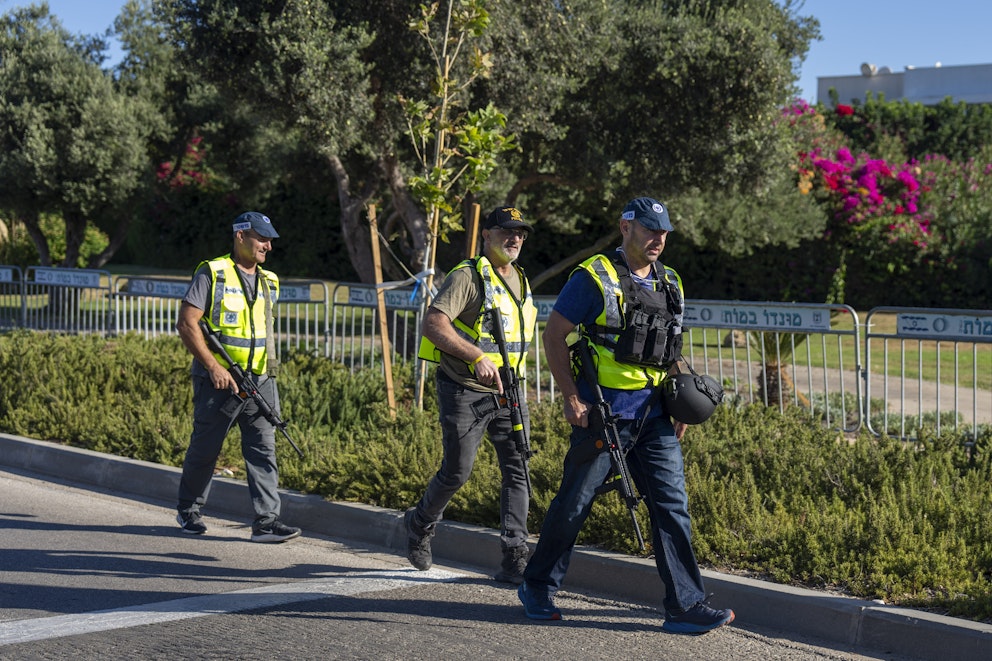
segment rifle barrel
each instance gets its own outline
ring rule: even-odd
[[[262,415],[277,429],[281,432],[302,460],[306,456],[290,436],[286,430],[287,423],[282,420],[261,394],[246,372],[228,353],[221,343],[210,329],[206,322],[201,319],[199,325],[210,348],[221,356],[229,364],[229,370],[237,383],[240,392],[247,396],[252,398]]]
[[[617,476],[596,489],[597,494],[617,490],[629,512],[636,536],[642,551],[646,549],[641,529],[636,517],[636,511],[641,499],[635,492],[616,424],[616,418],[613,414],[610,405],[605,399],[599,383],[587,338],[582,338],[576,345],[582,375],[591,387],[596,399],[595,405],[603,422],[603,433],[607,448],[610,454],[612,473]]]

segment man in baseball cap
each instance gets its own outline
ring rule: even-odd
[[[276,359],[273,306],[278,299],[279,281],[276,274],[262,267],[278,234],[267,216],[251,210],[235,218],[231,253],[200,263],[182,302],[176,327],[185,347],[193,356],[191,371],[194,414],[192,430],[179,483],[176,521],[184,534],[201,535],[208,531],[203,516],[216,463],[228,431],[237,424],[241,434],[241,448],[245,463],[248,492],[254,513],[251,536],[252,542],[279,543],[301,536],[301,530],[280,521],[281,503],[275,447],[275,428],[253,398],[243,399],[237,394],[243,387],[230,371],[237,363],[264,401],[278,413],[279,394],[275,377]],[[208,334],[217,339],[223,352],[207,343]]]

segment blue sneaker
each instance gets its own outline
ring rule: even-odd
[[[694,634],[702,634],[730,623],[734,620],[736,614],[730,609],[710,609],[705,600],[699,602],[690,608],[679,614],[666,612],[666,618],[662,626],[663,630],[673,633]]]
[[[524,607],[525,613],[528,618],[538,620],[562,620],[561,611],[554,604],[552,598],[546,593],[538,593],[528,587],[528,585],[525,580],[518,588],[518,596]]]

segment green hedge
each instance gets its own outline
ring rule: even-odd
[[[697,555],[702,564],[721,571],[745,573],[778,582],[841,591],[850,595],[979,619],[992,619],[992,467],[989,436],[983,435],[973,447],[951,433],[938,438],[922,429],[921,442],[911,445],[865,433],[849,439],[812,422],[802,410],[723,406],[708,423],[690,429],[683,441]],[[176,466],[181,464],[191,428],[191,391],[188,380],[189,357],[177,338],[66,336],[20,331],[0,336],[0,431]],[[376,369],[354,372],[323,358],[298,353],[284,358],[279,387],[289,432],[307,455],[301,461],[284,441],[278,444],[282,487],[331,498],[403,510],[418,499],[441,459],[436,406],[430,385],[424,412],[410,407],[413,377],[409,366],[401,366],[395,376],[400,407],[394,419],[388,414],[383,379]],[[558,483],[568,432],[558,402],[532,403],[532,445],[539,451],[531,463],[533,490],[529,528],[537,533]],[[499,473],[491,447],[484,443],[470,482],[457,494],[445,514],[448,519],[498,528]],[[599,498],[578,542],[633,554],[638,552],[628,514],[614,494]],[[236,431],[228,437],[220,464],[244,476]],[[643,530],[647,530],[646,507],[637,510]]]

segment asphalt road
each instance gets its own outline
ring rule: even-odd
[[[304,533],[303,537],[281,545],[251,544],[245,522],[208,517],[209,532],[203,536],[182,535],[174,522],[172,504],[107,493],[12,469],[0,469],[0,659],[447,659],[683,659],[704,660],[751,659],[885,659],[909,661],[905,656],[865,656],[835,643],[799,638],[786,632],[732,625],[703,636],[681,636],[662,632],[660,613],[644,606],[564,592],[557,599],[566,619],[544,624],[526,619],[515,593],[471,567],[445,566],[418,573],[395,553]]]

